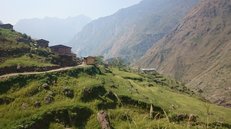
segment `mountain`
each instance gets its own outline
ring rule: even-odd
[[[176,29],[169,34],[150,49],[145,55],[137,64],[143,67],[154,67],[160,72],[164,74],[172,76],[179,80],[185,82],[189,88],[193,89],[199,93],[204,97],[212,102],[226,106],[231,106],[231,86],[230,88],[231,80],[231,33],[231,0],[203,0],[199,5],[192,10],[176,28]]]
[[[3,24],[2,20],[1,22],[0,20],[0,24]]]
[[[91,21],[92,20],[88,17],[81,15],[82,16],[71,17],[64,19],[57,18],[47,17],[43,19],[36,19],[38,18],[31,19],[27,19],[21,20],[15,24],[15,30],[19,31],[20,32],[26,33],[30,35],[35,38],[44,38],[50,41],[52,45],[53,44],[56,44],[65,43],[71,40],[85,25]]]
[[[120,10],[116,13],[110,16],[104,17],[93,21],[84,27],[82,31],[77,34],[74,39],[70,42],[75,49],[79,51],[79,54],[83,56],[90,55],[102,55],[107,58],[118,57],[125,58],[130,61],[134,61],[140,57],[156,42],[171,31],[194,5],[197,3],[197,0],[144,0],[136,5]]]

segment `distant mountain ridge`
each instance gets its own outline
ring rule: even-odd
[[[186,82],[189,88],[193,89],[204,97],[212,102],[226,106],[231,106],[231,79],[230,81],[231,75],[231,0],[203,0],[199,5],[190,12],[178,26],[178,27],[150,49],[145,55],[137,64],[143,67],[155,67],[160,72],[174,77],[179,80]]]
[[[197,2],[197,0],[144,0],[136,5],[121,10],[114,14],[110,16],[101,18],[93,21],[84,27],[82,31],[78,33],[75,37],[70,43],[75,48],[73,49],[79,50],[79,55],[102,55],[107,58],[116,57],[120,57],[128,59],[126,60],[134,61],[142,56],[151,46],[165,35],[169,33],[179,22],[186,14]]]
[[[72,39],[85,25],[91,21],[91,19],[90,18],[83,15],[80,15],[80,16],[65,18],[67,19],[63,19],[52,17],[48,17],[41,19],[36,18],[32,19],[27,19],[21,20],[15,24],[15,30],[19,31],[20,32],[26,33],[30,35],[35,38],[43,38],[48,40],[52,43],[50,44],[55,44],[66,43]]]

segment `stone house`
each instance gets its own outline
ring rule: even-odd
[[[86,57],[83,59],[83,64],[90,65],[95,65],[96,63],[96,57],[90,56]]]
[[[54,45],[56,46],[51,46],[50,48],[53,53],[60,55],[68,55],[73,56],[72,52],[71,51],[72,48],[64,45]]]
[[[43,48],[47,48],[49,44],[49,41],[42,39],[38,39],[40,40],[36,40],[37,44],[37,46]]]
[[[141,68],[140,71],[144,73],[156,73],[158,71],[154,68]]]
[[[0,28],[13,30],[13,25],[9,24],[0,24]]]

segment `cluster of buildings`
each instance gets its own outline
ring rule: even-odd
[[[71,49],[72,49],[71,47],[63,45],[57,45],[51,46],[49,47],[49,41],[47,41],[43,39],[38,39],[40,40],[36,40],[37,46],[41,48],[48,48],[48,46],[54,54],[55,52],[55,54],[65,58],[68,59],[74,58],[78,59],[76,61],[79,63],[77,64],[90,65],[95,65],[96,61],[96,57],[90,56],[82,58],[81,59],[76,57],[76,54],[72,53]]]
[[[57,55],[61,58],[60,63],[61,63],[60,65],[66,66],[78,64],[89,65],[95,65],[96,63],[96,57],[91,56],[83,58],[77,58],[76,54],[72,53],[71,49],[72,49],[71,47],[63,45],[57,45],[51,46],[49,47],[49,41],[43,39],[35,40],[37,47],[41,48],[50,48],[51,52],[55,53]],[[5,29],[15,30],[13,28],[13,25],[9,24],[0,24],[0,28]],[[23,42],[28,43],[32,42],[32,39],[30,38],[24,38],[26,37],[17,39],[18,42]]]

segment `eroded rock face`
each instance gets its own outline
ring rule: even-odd
[[[97,119],[100,124],[101,128],[102,129],[112,129],[112,127],[111,127],[108,115],[105,111],[100,111],[97,115]]]

